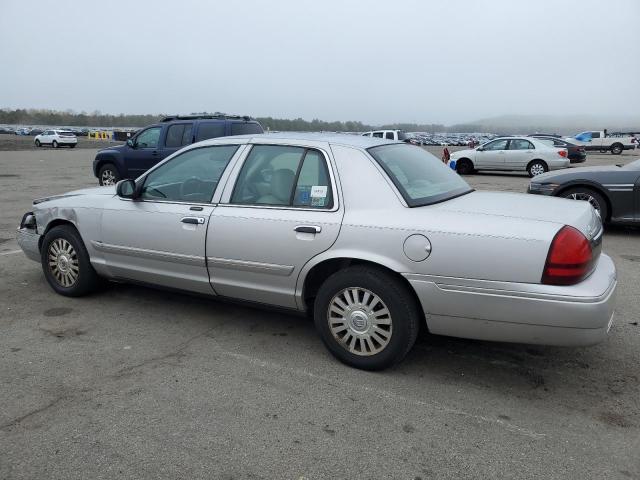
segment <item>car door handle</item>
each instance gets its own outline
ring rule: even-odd
[[[154,151],[150,154],[153,156],[158,156],[159,154],[159,152],[158,151]]]
[[[181,220],[182,223],[200,225],[205,223],[205,218],[201,217],[183,217]]]
[[[321,227],[319,226],[307,225],[300,225],[295,227],[294,231],[301,233],[310,233],[317,234],[321,232]]]

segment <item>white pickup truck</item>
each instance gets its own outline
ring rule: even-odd
[[[584,147],[588,151],[599,151],[603,152],[608,151],[616,155],[621,154],[623,150],[633,150],[636,146],[636,140],[633,136],[627,135],[607,134],[606,130],[602,131],[588,131],[580,133],[572,137],[565,138],[569,141]]]

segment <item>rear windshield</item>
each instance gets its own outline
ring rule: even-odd
[[[410,207],[422,206],[440,202],[474,191],[459,175],[437,158],[420,147],[406,144],[392,144],[373,147],[367,150],[373,158],[377,161],[394,183]]]
[[[66,137],[71,137],[75,136],[75,134],[71,132],[60,132],[59,130],[58,134],[59,136]]]
[[[398,140],[402,141],[406,140],[411,137],[405,133],[407,132],[399,131],[398,134]]]
[[[231,123],[231,135],[257,134],[261,134],[264,133],[262,128],[260,124],[253,122],[249,123]]]

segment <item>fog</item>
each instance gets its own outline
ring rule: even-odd
[[[0,10],[0,108],[43,108],[128,113],[181,113],[215,111],[273,117],[336,120],[356,120],[376,124],[393,122],[454,123],[507,114],[630,116],[640,112],[640,2],[636,0],[567,1],[535,0],[511,1],[399,1],[391,2],[341,1],[254,1],[232,2],[162,1],[57,2],[3,0]]]

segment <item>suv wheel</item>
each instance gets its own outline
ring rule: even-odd
[[[470,160],[469,160],[465,158],[458,160],[456,163],[456,170],[458,174],[463,175],[468,175],[473,173],[474,171],[473,165]]]
[[[623,145],[619,143],[616,143],[611,146],[611,153],[615,155],[618,155],[622,153],[623,149]]]
[[[98,173],[99,184],[102,186],[115,185],[120,179],[120,177],[117,170],[113,164],[108,163],[103,165],[100,169]]]
[[[347,365],[366,370],[378,370],[386,368],[402,360],[414,344],[418,333],[421,317],[419,309],[414,298],[403,284],[396,278],[388,273],[375,268],[360,266],[354,266],[339,271],[330,276],[319,289],[314,305],[314,319],[316,327],[325,345],[335,357]]]
[[[62,295],[75,297],[84,295],[94,290],[99,285],[99,277],[91,265],[88,253],[79,234],[71,225],[61,225],[51,229],[44,237],[41,248],[41,261],[45,277],[53,290]]]
[[[52,145],[53,148],[58,148],[58,142],[55,140],[53,140]]]

